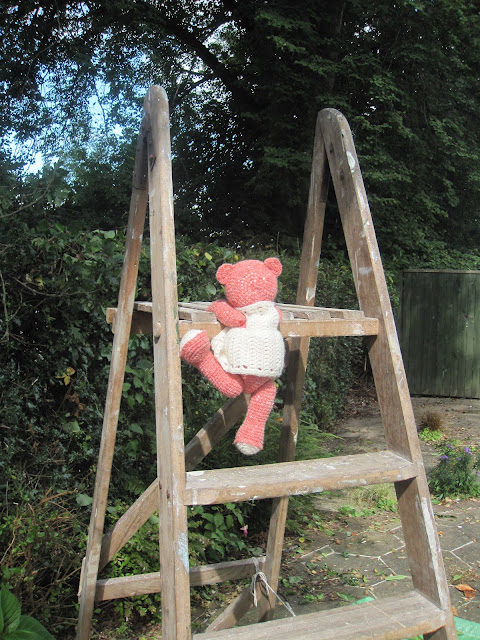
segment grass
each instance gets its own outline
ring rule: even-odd
[[[397,509],[397,500],[393,484],[379,484],[363,487],[358,487],[349,491],[348,496],[350,502],[360,514],[370,511],[381,510],[395,512]]]
[[[427,429],[431,431],[438,431],[443,432],[445,428],[445,419],[443,414],[435,411],[426,411],[422,416],[420,422],[420,430]]]

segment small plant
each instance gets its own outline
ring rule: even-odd
[[[0,592],[0,640],[22,640],[26,638],[35,638],[35,640],[54,640],[53,636],[45,629],[42,624],[32,617],[21,614],[21,607],[17,598],[9,591],[5,585],[2,585]]]
[[[358,511],[355,507],[347,505],[343,505],[338,509],[338,513],[340,517],[341,516],[349,518],[360,517],[363,513],[363,511]]]
[[[283,588],[284,595],[291,595],[297,592],[300,587],[304,582],[304,578],[301,576],[289,576],[288,578],[284,578],[281,580]]]
[[[449,497],[466,496],[474,497],[480,495],[480,486],[475,471],[480,465],[479,459],[475,455],[468,447],[461,447],[450,444],[446,444],[444,448],[438,464],[430,473],[429,484],[430,489],[433,494],[441,498]]]
[[[321,602],[324,598],[325,597],[323,593],[314,594],[312,593],[307,593],[299,600],[299,604],[302,605],[313,603]]]
[[[422,417],[420,423],[420,430],[428,429],[430,431],[444,432],[445,423],[443,415],[437,412],[433,411],[427,411]]]
[[[424,428],[419,434],[419,438],[424,442],[429,443],[436,444],[440,442],[444,439],[444,435],[442,431],[438,430],[432,430],[428,428]]]
[[[349,492],[349,497],[358,506],[347,507],[343,514],[351,517],[366,516],[371,515],[379,509],[385,511],[397,512],[397,501],[393,485],[389,484],[380,484],[363,487],[358,487]]]
[[[219,562],[228,558],[237,557],[249,549],[246,540],[248,533],[248,527],[245,523],[241,507],[234,503],[227,503],[223,505],[214,505],[210,508],[206,508],[200,505],[190,508],[189,530],[190,552],[195,563],[212,562]]]

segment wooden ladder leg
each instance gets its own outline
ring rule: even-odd
[[[137,147],[126,242],[126,249],[120,287],[114,338],[101,441],[86,552],[82,567],[79,591],[80,608],[77,630],[77,640],[89,640],[100,553],[114,449],[126,362],[142,237],[144,226],[147,199],[146,180],[146,156],[145,133],[142,125]]]
[[[190,624],[190,596],[187,513],[183,498],[185,483],[185,463],[180,360],[176,263],[168,103],[164,90],[158,87],[151,87],[146,98],[146,108],[150,114],[151,136],[149,143],[149,172],[148,176],[152,281],[152,311],[154,346],[154,369],[157,446],[157,470],[159,502],[159,543],[162,591],[162,637],[166,640],[187,640],[191,637]]]
[[[360,307],[365,315],[379,318],[379,334],[373,339],[368,339],[369,353],[388,449],[418,464],[418,475],[414,479],[396,483],[399,511],[401,517],[414,588],[446,613],[446,625],[428,636],[440,640],[456,638],[455,629],[441,551],[437,534],[408,387],[386,283],[365,190],[350,130],[344,117],[338,111],[327,109],[319,114],[347,245]]]
[[[302,249],[296,304],[304,306],[314,306],[326,204],[330,174],[320,126],[317,121],[314,145],[309,197]],[[279,463],[294,460],[298,432],[298,428],[309,348],[309,338],[295,338],[288,341],[288,351],[286,393],[279,453]],[[266,555],[266,559],[264,572],[273,591],[277,591],[279,578],[283,545],[289,498],[285,496],[273,500]],[[260,600],[259,620],[264,621],[272,617],[276,598],[271,591]]]

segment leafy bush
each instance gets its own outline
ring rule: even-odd
[[[75,231],[62,224],[32,217],[28,225],[20,216],[0,225],[0,250],[3,258],[0,274],[0,295],[3,313],[0,317],[0,356],[4,365],[0,371],[0,489],[3,498],[0,510],[0,548],[5,549],[1,567],[17,595],[59,635],[75,623],[76,592],[85,542],[101,432],[111,349],[111,332],[105,321],[105,307],[116,305],[124,247],[125,233],[112,231]],[[156,476],[152,349],[151,336],[137,335],[131,337],[110,493],[111,516],[136,499]],[[313,340],[304,397],[298,445],[298,457],[316,457],[324,454],[322,431],[330,428],[349,388],[353,366],[364,358],[361,346],[348,340]],[[197,561],[218,561],[245,552],[244,524],[255,534],[265,525],[266,508],[255,510],[248,504],[229,509],[226,505],[195,513],[190,533],[192,552]],[[179,299],[214,299],[222,294],[214,273],[222,262],[275,254],[272,248],[257,249],[254,256],[215,244],[191,243],[180,237],[177,242]],[[187,442],[225,400],[193,367],[182,367],[185,430]],[[236,466],[276,461],[285,381],[279,378],[277,402],[267,425],[265,451],[248,461],[232,446],[233,430],[202,463],[203,467]],[[321,263],[319,279],[319,304],[349,307],[354,293],[349,268],[339,263]],[[156,571],[157,537],[151,535],[155,527],[151,522],[119,555],[108,571],[134,571],[138,563],[148,571]],[[281,255],[284,268],[277,300],[288,303],[295,300],[299,255]],[[141,253],[137,299],[150,299],[149,242]],[[157,607],[154,597],[132,604],[139,612]],[[48,568],[55,567],[54,580]]]
[[[438,464],[430,473],[429,480],[429,486],[432,493],[440,498],[451,497],[466,496],[475,497],[480,495],[480,487],[475,470],[479,468],[480,464],[479,458],[467,447],[454,446],[453,444],[446,444],[444,448]]]
[[[419,432],[419,437],[423,442],[437,443],[441,442],[445,437],[442,431],[438,430],[432,430],[427,427],[423,429]]]
[[[12,475],[8,479],[8,488],[20,484],[11,494],[17,495],[16,501],[12,501],[7,490],[0,514],[0,538],[2,551],[0,555],[1,578],[7,581],[21,601],[28,607],[30,613],[58,632],[70,628],[75,623],[77,597],[74,585],[78,583],[82,558],[85,549],[88,526],[87,514],[82,513],[75,501],[73,491],[57,494],[50,491],[43,494],[25,478],[17,478]]]
[[[3,584],[0,590],[0,640],[22,640],[25,638],[35,638],[35,640],[54,640],[52,635],[33,617],[25,615],[21,615],[21,607],[17,598],[7,589]]]

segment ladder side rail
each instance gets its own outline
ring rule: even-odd
[[[311,307],[315,306],[315,299],[326,206],[330,176],[321,127],[319,118],[317,118],[314,141],[311,175],[306,220],[305,224],[296,301],[297,305]],[[288,353],[286,389],[279,453],[279,462],[285,462],[294,460],[309,348],[310,338],[303,337],[288,340]],[[273,500],[266,555],[265,572],[269,584],[276,593],[278,588],[285,529],[288,511],[289,497],[284,496]],[[272,617],[276,601],[275,595],[271,591],[260,600],[259,620],[264,621]]]
[[[147,202],[147,152],[145,139],[148,126],[148,119],[143,118],[137,143],[126,239],[126,245],[118,299],[116,329],[113,341],[111,362],[99,454],[86,553],[82,567],[79,590],[80,607],[77,629],[77,640],[88,640],[90,633],[105,516],[121,399],[132,317]]]
[[[411,569],[413,584],[420,592],[446,612],[446,626],[426,637],[438,640],[457,638],[455,629],[441,551],[430,501],[430,497],[402,358],[386,283],[367,198],[350,129],[344,116],[334,109],[324,109],[320,116],[332,177],[341,217],[360,307],[365,315],[379,318],[379,332],[377,337],[368,339],[369,355],[375,382],[388,448],[417,464],[418,474],[414,479],[395,483],[399,507]]]
[[[187,640],[191,637],[190,624],[190,599],[187,512],[183,502],[183,494],[185,483],[185,464],[179,340],[177,283],[170,139],[169,109],[166,93],[161,87],[153,86],[147,94],[145,101],[151,120],[151,137],[149,141],[149,161],[148,174],[149,196],[153,326],[162,325],[161,335],[154,336],[154,375],[157,452],[157,469],[159,504],[159,544],[162,581],[162,637],[166,640]]]
[[[392,451],[416,461],[422,460],[410,397],[386,282],[365,189],[350,129],[344,116],[334,109],[324,109],[320,115],[332,176],[360,307],[366,316],[379,318],[379,335],[368,341],[370,359],[372,363],[380,408],[386,432],[387,444]],[[401,419],[404,423],[405,429],[398,428]]]

